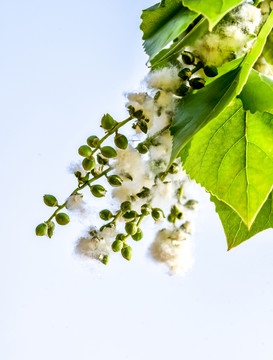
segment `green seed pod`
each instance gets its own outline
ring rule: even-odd
[[[112,249],[114,252],[118,252],[122,249],[124,244],[123,241],[119,240],[115,240],[112,244]]]
[[[138,110],[134,112],[134,117],[138,119],[139,120],[143,119],[144,118],[143,111],[142,110]]]
[[[162,210],[163,209],[157,208],[153,208],[151,214],[151,215],[155,221],[157,221],[161,219],[161,218],[166,216],[164,214]]]
[[[132,235],[133,240],[138,241],[140,241],[143,237],[143,233],[141,229],[139,227],[137,231],[134,235]]]
[[[85,145],[82,145],[78,150],[79,155],[84,156],[82,157],[87,157],[87,158],[91,156],[92,154],[92,150],[89,146]]]
[[[136,148],[136,149],[140,154],[144,154],[148,152],[149,149],[145,143],[139,143]]]
[[[198,78],[194,78],[189,81],[190,85],[193,89],[200,89],[204,87],[206,82],[204,79],[200,78],[196,77]]]
[[[55,196],[49,194],[45,194],[43,198],[45,204],[50,207],[54,207],[58,205],[58,202]]]
[[[182,84],[176,91],[176,95],[182,97],[184,96],[189,92],[190,88],[190,87],[184,84]]]
[[[195,210],[198,204],[198,201],[194,200],[189,200],[183,205],[186,207],[191,210]]]
[[[206,76],[210,77],[214,77],[218,75],[218,71],[216,67],[214,66],[205,66],[204,68],[204,72]]]
[[[151,212],[151,206],[148,204],[143,204],[141,207],[141,211],[142,215],[145,215],[146,216],[150,214]]]
[[[182,54],[182,59],[185,64],[189,65],[193,65],[195,60],[195,56],[190,52],[188,51],[184,51]]]
[[[107,221],[111,219],[112,217],[113,219],[113,215],[110,210],[106,209],[105,209],[101,211],[100,211],[99,215],[102,220]]]
[[[55,218],[56,218],[56,222],[60,225],[65,225],[69,223],[70,221],[69,216],[65,213],[58,213]]]
[[[109,146],[105,146],[101,148],[101,152],[104,157],[109,158],[113,158],[117,156],[117,152],[116,151],[113,147]]]
[[[122,185],[123,180],[117,175],[113,175],[109,176],[107,180],[108,180],[109,184],[114,187],[117,187]]]
[[[104,265],[108,265],[107,264],[109,260],[109,255],[104,255],[101,261]]]
[[[143,199],[149,196],[150,196],[151,192],[151,190],[149,188],[145,187],[143,187],[140,192],[136,194],[139,198]]]
[[[104,158],[101,154],[97,154],[97,162],[101,165],[107,165],[108,163],[108,159]]]
[[[128,211],[123,214],[123,218],[128,219],[136,219],[138,215],[138,213],[136,211],[132,210],[130,211]]]
[[[92,156],[91,158],[87,159],[89,158],[84,158],[82,162],[82,164],[83,168],[87,171],[91,171],[95,166],[95,160]]]
[[[116,134],[114,138],[114,142],[117,147],[124,150],[125,149],[126,149],[128,145],[128,141],[127,137],[121,134]]]
[[[102,117],[101,122],[101,127],[106,130],[110,130],[118,123],[108,114],[106,114]]]
[[[35,230],[37,236],[43,236],[47,234],[48,227],[47,224],[43,223],[42,223],[38,225]]]
[[[185,68],[181,70],[178,74],[178,75],[181,79],[186,81],[187,80],[191,77],[192,73],[190,69],[189,68]]]
[[[99,143],[99,138],[95,135],[93,135],[87,138],[87,143],[90,147],[95,148],[97,147]]]
[[[174,162],[170,167],[168,171],[170,174],[175,174],[179,172],[180,166],[176,163]]]
[[[132,248],[129,246],[126,247],[122,249],[121,248],[121,253],[123,257],[124,258],[129,261],[131,259],[132,255]]]
[[[100,198],[100,197],[104,197],[106,193],[106,190],[103,186],[99,185],[94,185],[90,187],[91,192],[93,195],[94,196]]]
[[[168,221],[172,223],[175,223],[176,221],[176,216],[175,216],[171,214],[169,214],[167,218]]]
[[[126,234],[133,235],[137,232],[138,228],[135,222],[127,222],[125,225],[125,231],[128,233]]]
[[[143,133],[147,134],[148,130],[148,126],[146,121],[144,120],[139,120],[137,124],[137,125]]]
[[[125,201],[121,203],[120,208],[123,212],[130,211],[132,208],[132,203],[129,201]]]
[[[49,238],[50,238],[54,235],[53,234],[55,227],[55,223],[51,221],[48,223],[47,222],[48,227],[48,231],[47,232]]]
[[[125,234],[119,233],[118,235],[117,233],[115,240],[119,240],[124,241],[126,237],[126,235]]]

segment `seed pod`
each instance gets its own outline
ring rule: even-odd
[[[116,134],[116,136],[114,138],[114,142],[117,147],[124,150],[125,149],[126,149],[128,145],[128,141],[127,137],[121,134]]]
[[[147,134],[148,130],[148,126],[146,121],[144,120],[139,120],[137,124],[137,125],[143,133]]]
[[[195,56],[190,52],[188,51],[184,51],[182,54],[182,59],[185,64],[189,65],[193,65],[195,60]]]
[[[157,221],[161,219],[161,218],[166,216],[164,214],[162,210],[163,209],[157,208],[153,208],[151,214],[151,215],[155,221]]]
[[[112,244],[112,249],[114,252],[118,252],[122,249],[124,244],[123,241],[119,240],[115,240]]]
[[[108,180],[109,184],[114,187],[117,187],[122,185],[123,180],[117,175],[113,175],[109,176],[107,180]]]
[[[101,165],[107,165],[108,163],[108,159],[104,158],[101,154],[97,154],[97,162]]]
[[[117,152],[116,151],[113,147],[109,146],[105,146],[101,148],[101,152],[104,157],[109,158],[113,158],[117,156]]]
[[[178,74],[179,77],[183,80],[187,80],[191,77],[192,73],[190,69],[189,68],[185,68],[181,70]]]
[[[216,67],[214,66],[205,66],[204,68],[204,72],[206,76],[210,77],[214,77],[218,75],[218,71]]]
[[[124,258],[129,261],[131,259],[132,255],[132,248],[129,246],[126,247],[122,249],[121,248],[121,253],[123,257]]]
[[[132,208],[132,203],[129,201],[125,201],[121,203],[120,208],[123,212],[130,211]]]
[[[196,77],[198,78],[194,78],[189,81],[190,85],[193,89],[200,89],[204,87],[206,82],[204,79],[200,78]]]
[[[138,215],[138,213],[136,211],[132,210],[130,211],[128,211],[123,214],[123,218],[128,219],[136,219]]]
[[[145,143],[139,143],[136,148],[136,149],[140,154],[144,154],[148,152],[149,148],[147,147]]]
[[[135,222],[127,222],[125,225],[125,232],[126,230],[127,234],[132,235],[134,235],[137,231],[138,228]]]
[[[106,209],[105,209],[101,211],[100,211],[99,215],[102,220],[107,221],[111,219],[112,217],[113,219],[113,215],[110,210]]]
[[[108,114],[106,114],[102,117],[101,122],[101,127],[106,130],[110,130],[118,123]]]
[[[79,147],[78,151],[79,155],[84,156],[82,157],[87,157],[87,158],[91,156],[92,154],[92,150],[89,146],[85,145],[83,145]]]
[[[175,223],[176,221],[176,216],[172,215],[174,214],[169,214],[167,218],[168,221],[172,223]]]
[[[142,110],[138,110],[134,112],[134,117],[138,119],[139,120],[143,119],[144,115],[143,117],[143,111]]]
[[[95,148],[97,147],[99,143],[99,138],[95,135],[93,135],[87,138],[87,143],[90,147]]]
[[[58,213],[55,218],[56,218],[56,222],[60,225],[65,225],[69,223],[70,221],[69,216],[65,213]]]
[[[179,172],[180,166],[176,163],[174,162],[170,167],[168,171],[170,174],[175,174]]]
[[[176,91],[176,95],[178,96],[182,96],[181,97],[186,95],[189,91],[190,87],[184,84],[182,84]]]
[[[151,212],[151,206],[148,204],[143,204],[141,207],[141,211],[142,215],[145,215],[146,216],[150,214]]]
[[[140,192],[136,194],[139,198],[143,199],[149,196],[150,196],[151,192],[151,190],[149,188],[145,187],[144,186]]]
[[[139,227],[137,231],[134,235],[132,235],[133,240],[138,241],[140,241],[143,237],[143,233],[141,229]]]
[[[101,261],[104,265],[108,265],[107,264],[109,260],[109,255],[104,255]]]
[[[49,194],[45,194],[43,198],[45,204],[50,207],[53,207],[58,205],[58,202],[55,196]]]
[[[84,158],[82,162],[82,164],[83,168],[87,171],[91,171],[95,166],[95,160],[92,156],[91,158],[87,159],[89,158]]]
[[[125,234],[119,233],[118,235],[117,233],[115,240],[119,240],[124,241],[126,237],[126,235]]]
[[[106,190],[103,186],[99,185],[92,185],[90,189],[92,194],[94,194],[92,195],[99,198],[105,196],[106,192]]]
[[[55,223],[51,221],[48,223],[47,222],[48,228],[47,234],[50,239],[53,235],[53,234],[55,227]]]
[[[194,200],[189,200],[183,205],[186,207],[191,210],[195,210],[198,204],[198,201]]]
[[[35,230],[37,236],[42,236],[46,235],[48,228],[48,226],[44,223],[42,223],[38,225]]]

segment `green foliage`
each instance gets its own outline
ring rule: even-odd
[[[273,127],[273,115],[268,113],[258,113],[252,114],[244,110],[240,100],[235,100],[225,111],[198,133],[180,155],[185,169],[189,175],[219,199],[230,205],[250,228],[256,216],[272,189],[273,179],[273,155],[272,151]]]
[[[273,196],[272,191],[269,196],[259,212],[250,230],[248,229],[246,225],[235,211],[225,203],[219,200],[215,197],[211,195],[211,199],[215,204],[216,208],[216,212],[217,212],[223,225],[227,240],[228,250],[232,249],[262,231],[273,227]]]
[[[225,14],[238,5],[244,1],[240,0],[186,0],[182,0],[183,4],[192,10],[201,13],[209,20],[210,27],[210,32],[214,26],[222,19]]]

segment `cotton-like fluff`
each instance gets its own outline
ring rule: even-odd
[[[76,194],[69,196],[66,202],[66,208],[69,210],[73,210],[84,211],[83,200],[83,195],[81,194]]]
[[[68,172],[74,174],[76,172],[80,172],[82,177],[84,177],[87,173],[83,168],[81,164],[81,162],[74,162],[70,164],[68,168]]]
[[[151,203],[152,207],[156,207],[163,208],[167,206],[168,206],[176,201],[176,194],[177,188],[175,183],[171,182],[162,182],[159,180],[151,189]]]
[[[178,75],[179,70],[178,68],[174,66],[169,66],[171,67],[166,67],[162,69],[151,71],[147,76],[145,80],[148,87],[152,89],[156,89],[160,90],[169,91],[175,92],[179,87],[182,83],[182,82]]]
[[[168,266],[171,273],[182,276],[186,274],[193,266],[194,260],[192,252],[192,244],[191,240],[187,239],[184,231],[180,229],[164,229],[159,231],[156,235],[155,239],[150,248],[150,255],[154,260],[159,262],[164,263]]]
[[[126,94],[128,101],[126,104],[127,107],[132,106],[133,106],[136,111],[141,110],[142,110],[145,117],[149,119],[152,119],[155,114],[157,110],[157,107],[155,103],[153,98],[146,93],[130,93]]]
[[[247,3],[245,3],[237,7],[232,11],[231,11],[229,16],[232,20],[238,24],[238,26],[249,34],[254,34],[258,28],[262,20],[261,9]]]
[[[273,77],[273,66],[267,63],[265,59],[261,56],[257,61],[254,66],[254,69],[259,72],[267,76],[272,77]]]
[[[172,149],[172,137],[170,134],[169,130],[166,130],[162,135],[157,138],[158,145],[156,146],[151,146],[149,150],[150,157],[151,161],[157,161],[159,160],[163,162],[167,166],[170,160],[171,153]]]

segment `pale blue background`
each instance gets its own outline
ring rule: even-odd
[[[0,309],[0,358],[7,360],[105,359],[132,360],[147,359],[272,360],[273,356],[273,252],[272,231],[268,231],[228,253],[222,228],[208,197],[201,192],[201,206],[195,239],[195,267],[185,279],[168,276],[164,268],[155,265],[146,258],[146,241],[135,246],[134,257],[129,264],[116,257],[100,276],[74,257],[73,248],[80,226],[73,224],[56,231],[56,236],[51,239],[34,237],[34,226],[49,216],[50,210],[42,204],[42,195],[47,192],[57,194],[64,200],[75,184],[73,177],[67,174],[66,168],[71,160],[77,160],[76,149],[90,135],[98,130],[98,121],[103,112],[110,112],[120,119],[125,117],[123,91],[134,89],[147,71],[144,63],[148,60],[141,47],[141,33],[138,28],[141,9],[153,5],[150,0],[129,1],[123,0],[87,1],[29,1],[8,0],[0,4],[0,54],[1,182],[1,234],[0,269],[1,286]]]

